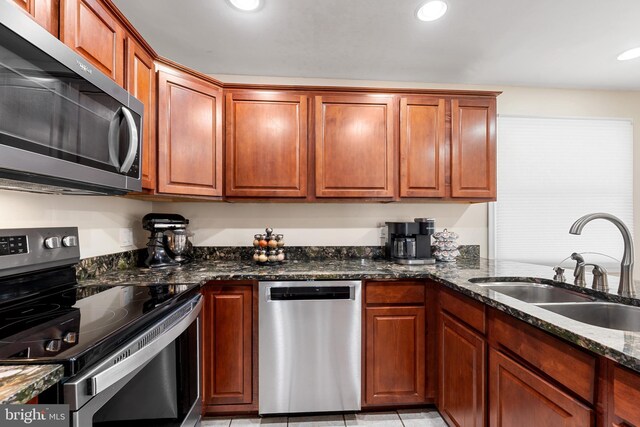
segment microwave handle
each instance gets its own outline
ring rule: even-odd
[[[118,151],[118,145],[119,127],[121,110],[122,112],[124,107],[120,107],[114,114],[110,122],[108,136],[109,158],[111,164],[117,168],[120,168],[119,158]]]
[[[133,165],[138,149],[138,135],[136,123],[130,111],[126,108],[121,106],[115,113],[110,123],[108,138],[110,163],[123,173],[127,173]],[[129,139],[129,144],[127,154],[123,163],[120,165],[119,160],[118,149],[119,145],[118,142],[120,118],[121,114],[123,115],[128,127]]]
[[[135,121],[131,113],[128,108],[121,107],[126,122],[127,122],[129,137],[129,145],[126,157],[120,169],[120,172],[125,173],[129,172],[132,166],[136,156],[138,152],[138,130]]]

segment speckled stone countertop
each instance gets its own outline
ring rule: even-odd
[[[0,366],[0,404],[26,403],[27,402],[61,380],[63,376],[64,370],[62,365],[54,364],[49,365],[30,365]]]
[[[280,266],[259,266],[252,262],[234,261],[199,261],[178,268],[162,270],[136,269],[113,272],[80,283],[88,285],[99,284],[194,284],[220,280],[335,280],[429,278],[441,283],[448,287],[584,348],[614,360],[625,366],[640,372],[640,332],[629,332],[602,328],[575,321],[542,308],[507,296],[473,283],[468,279],[480,277],[531,277],[549,281],[553,276],[552,267],[506,261],[497,261],[482,259],[461,261],[451,264],[439,264],[427,266],[403,266],[385,261],[368,260],[290,261]],[[640,305],[640,300],[619,298],[615,293],[618,279],[612,276],[609,280],[612,293],[605,294],[568,285],[562,286],[604,299]]]

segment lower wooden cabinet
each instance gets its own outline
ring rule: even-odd
[[[440,317],[439,324],[439,387],[438,408],[445,419],[452,425],[458,426],[481,427],[485,425],[486,389],[486,343],[483,337],[461,322],[443,312]]]
[[[425,326],[425,307],[366,307],[366,359],[365,402],[372,405],[421,403],[425,401],[425,339],[426,335]]]
[[[421,282],[370,282],[365,284],[364,335],[364,385],[363,394],[364,406],[405,405],[427,403],[429,399],[426,382],[428,377],[427,344],[428,340],[425,301],[425,284]]]
[[[494,427],[528,426],[533,427],[550,426],[548,427],[585,427],[594,425],[594,414],[592,410],[557,387],[543,379],[498,350],[490,349],[489,360],[489,426]]]
[[[611,404],[609,408],[610,416],[609,425],[623,427],[640,426],[640,410],[639,406],[640,400],[640,374],[635,373],[624,368],[612,364],[611,375],[611,387],[610,394]]]
[[[202,316],[203,329],[202,346],[203,404],[205,413],[257,410],[256,364],[258,359],[253,356],[257,344],[254,334],[257,316],[254,310],[257,306],[254,302],[254,285],[225,285],[211,284],[203,287],[204,304]]]

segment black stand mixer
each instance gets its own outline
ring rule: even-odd
[[[146,266],[152,268],[176,266],[188,261],[190,258],[188,254],[192,246],[188,239],[189,234],[186,229],[190,221],[179,214],[169,214],[151,213],[144,216],[142,220],[143,228],[151,232],[147,246],[148,255],[145,261]]]

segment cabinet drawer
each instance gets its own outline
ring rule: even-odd
[[[489,325],[489,337],[492,344],[509,350],[577,395],[589,402],[594,403],[595,397],[596,359],[595,357],[541,331],[523,322],[496,311],[492,310]]]
[[[619,426],[627,426],[631,425],[640,426],[640,412],[638,409],[638,402],[640,402],[640,375],[623,368],[615,366],[613,370],[612,382],[613,386],[613,416],[617,419],[623,420]]]
[[[365,299],[366,304],[400,304],[425,305],[425,284],[421,282],[401,281],[395,281],[393,282],[369,282],[366,284]]]
[[[490,378],[489,393],[489,426],[494,427],[508,427],[522,425],[532,426],[587,427],[593,425],[594,417],[593,411],[572,397],[499,351],[491,349],[489,359],[489,374]]]
[[[486,331],[485,318],[485,306],[481,303],[460,295],[455,295],[450,291],[444,289],[440,292],[439,299],[441,309],[451,314],[470,326],[483,333]]]

